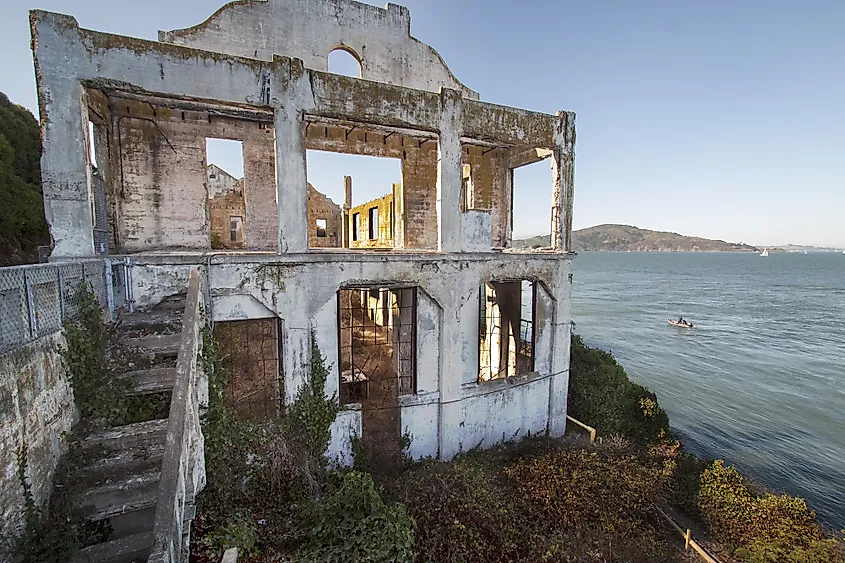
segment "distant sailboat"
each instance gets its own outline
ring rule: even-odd
[[[766,258],[769,254],[768,253],[768,249],[764,249],[764,251],[759,255]]]

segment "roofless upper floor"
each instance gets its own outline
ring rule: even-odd
[[[553,185],[551,206],[537,215],[551,218],[552,250],[568,251],[571,223],[575,131],[573,113],[544,114],[483,102],[453,76],[437,53],[411,36],[408,10],[392,4],[383,9],[351,1],[269,0],[230,3],[195,28],[160,33],[156,42],[81,29],[73,17],[40,11],[30,13],[44,144],[42,171],[46,213],[53,240],[55,258],[110,253],[212,249],[212,222],[240,229],[238,249],[277,252],[308,252],[318,225],[309,198],[306,152],[314,150],[391,158],[401,161],[402,181],[385,187],[392,207],[381,216],[389,222],[390,248],[408,251],[449,252],[485,252],[508,247],[512,236],[513,170],[549,158]],[[244,171],[242,201],[211,201],[206,144],[209,137],[242,142]],[[339,48],[352,53],[359,62],[361,79],[326,73],[328,53]],[[351,227],[352,217],[340,215],[340,229]]]

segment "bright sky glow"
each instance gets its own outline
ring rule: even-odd
[[[619,223],[759,245],[795,243],[845,247],[845,32],[845,2],[838,0],[789,1],[785,0],[714,0],[706,2],[603,0],[538,0],[529,4],[494,0],[400,0],[412,10],[412,35],[436,48],[455,74],[486,101],[547,112],[565,109],[577,112],[578,131],[574,226],[578,228],[604,223]],[[40,8],[74,15],[83,27],[155,40],[158,31],[199,24],[223,4],[222,0],[151,1],[116,4],[105,0],[0,0],[4,16],[0,23],[0,90],[38,115],[27,9]],[[529,210],[515,217],[516,236],[548,233],[548,216],[550,190],[544,184],[548,168],[541,165],[536,173],[538,189],[520,194],[519,206]],[[359,170],[344,171],[309,155],[309,177],[333,190],[338,175],[351,174],[359,184],[386,194],[395,178],[394,171],[376,170],[365,178]],[[325,178],[313,178],[320,168],[328,168]],[[358,73],[353,63],[342,73]]]

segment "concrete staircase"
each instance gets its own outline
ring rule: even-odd
[[[89,521],[108,521],[110,531],[108,541],[82,549],[72,561],[91,563],[125,563],[146,561],[153,544],[153,528],[168,418],[154,419],[106,429],[87,436],[81,445],[85,462],[78,477],[82,489],[75,502]],[[168,298],[151,310],[121,315],[111,337],[107,355],[107,363],[113,377],[126,382],[129,396],[135,397],[134,402],[152,401],[150,410],[165,416],[172,394],[185,299],[184,295]]]

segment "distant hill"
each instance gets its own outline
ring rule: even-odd
[[[740,251],[753,252],[760,251],[756,247],[739,243],[730,243],[724,241],[685,236],[674,233],[655,231],[624,225],[606,224],[573,231],[573,250],[577,252],[584,251],[648,251],[681,252],[695,251],[708,252],[735,252]],[[551,243],[548,235],[513,241],[513,247],[519,248],[548,247]]]
[[[13,103],[0,91],[0,202],[0,266],[37,262],[37,246],[49,244],[49,236],[44,214],[44,207],[41,188],[41,174],[40,167],[41,145],[39,125],[34,116],[23,107]]]
[[[831,247],[821,247],[789,244],[780,246],[774,245],[770,246],[769,249],[778,249],[786,252],[790,252],[794,253],[799,252],[829,252],[840,253],[843,249]]]

